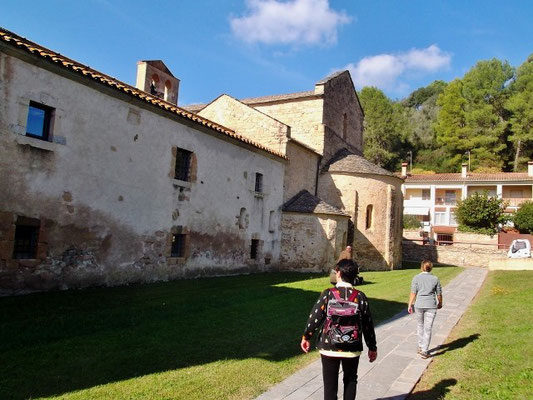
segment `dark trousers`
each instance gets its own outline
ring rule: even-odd
[[[357,376],[357,372],[359,361],[359,357],[352,358],[330,357],[321,355],[323,380],[324,384],[324,400],[337,400],[338,382],[338,377],[340,364],[342,363],[343,371],[344,394],[343,399],[346,400],[354,400],[356,396]]]

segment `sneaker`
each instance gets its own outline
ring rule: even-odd
[[[420,354],[422,359],[426,359],[430,357],[429,353],[427,352],[421,351]]]

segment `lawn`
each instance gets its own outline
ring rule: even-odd
[[[274,273],[243,276],[189,280],[114,288],[101,288],[0,298],[0,349],[1,353],[0,399],[50,398],[81,399],[251,399],[316,358],[316,352],[305,356],[299,349],[299,342],[309,309],[322,289],[328,286],[328,278],[321,275],[289,273]],[[379,322],[390,317],[405,307],[411,278],[417,273],[417,268],[390,272],[363,272],[366,283],[360,287],[369,297],[375,320]],[[434,270],[444,284],[463,269],[453,267],[441,267]]]
[[[490,272],[480,292],[451,334],[442,350],[438,351],[433,361],[408,400],[462,399],[475,400],[495,399],[500,400],[533,399],[533,271],[495,271]]]

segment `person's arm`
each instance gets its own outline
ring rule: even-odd
[[[362,331],[365,342],[368,348],[368,353],[369,361],[371,362],[375,361],[377,357],[376,337],[373,322],[368,301],[364,293],[360,292],[360,299],[359,303],[361,307],[361,313]]]
[[[327,300],[329,293],[329,289],[325,289],[320,295],[317,301],[314,305],[309,316],[301,341],[300,346],[305,353],[309,352],[310,348],[310,340],[312,336],[316,330],[322,323],[325,318],[326,314],[326,310]]]
[[[411,292],[410,294],[408,306],[408,313],[413,313],[413,305],[416,298],[416,293]]]
[[[441,284],[439,279],[437,279],[436,293],[437,301],[437,309],[441,309],[442,307],[443,300],[442,293],[442,289]]]

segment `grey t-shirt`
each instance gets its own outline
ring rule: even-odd
[[[428,272],[421,272],[413,278],[411,285],[411,292],[416,294],[415,308],[437,308],[437,302],[436,295],[441,295],[442,291],[439,278]]]

